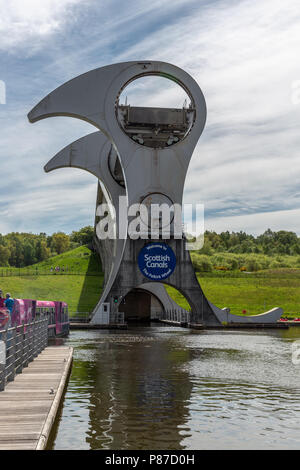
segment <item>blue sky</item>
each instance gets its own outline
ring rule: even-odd
[[[156,1],[132,0],[126,2],[118,0],[0,0],[0,80],[6,84],[6,104],[0,104],[0,160],[2,177],[0,188],[0,232],[25,231],[50,233],[60,230],[70,232],[88,224],[93,225],[97,184],[94,177],[80,170],[66,169],[47,174],[43,172],[43,166],[57,151],[74,140],[95,130],[92,126],[75,119],[61,117],[44,120],[33,125],[27,121],[27,113],[40,99],[67,80],[96,67],[128,60],[161,60],[181,66],[197,80],[206,98],[208,113],[207,124],[194,153],[186,181],[184,201],[205,203],[205,228],[213,230],[244,230],[250,233],[262,233],[266,228],[292,230],[300,234],[300,100],[295,99],[295,88],[300,80],[299,52],[300,48],[300,5],[298,0],[240,0],[194,1],[190,0]],[[176,98],[176,91],[166,79],[167,85],[159,92],[154,82],[151,88],[141,87],[138,95],[146,106],[156,97],[166,106]]]

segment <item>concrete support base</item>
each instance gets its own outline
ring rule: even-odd
[[[186,298],[189,303],[191,308],[190,323],[217,326],[221,324],[205,296],[196,277],[189,253],[185,248],[185,240],[181,240],[169,239],[171,240],[159,240],[169,245],[176,255],[176,266],[174,272],[162,282],[175,288]],[[106,302],[110,304],[110,312],[112,319],[120,310],[120,304],[127,294],[133,289],[142,287],[146,292],[149,283],[149,292],[156,296],[164,305],[164,301],[158,290],[152,288],[157,284],[161,286],[161,282],[155,283],[144,277],[138,267],[138,257],[140,250],[150,241],[141,239],[135,240],[128,239],[126,242],[122,260],[115,280],[106,299],[101,299],[94,312],[92,320],[92,325],[100,321],[100,311],[101,303]]]

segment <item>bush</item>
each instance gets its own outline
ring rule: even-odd
[[[195,255],[193,258],[193,264],[195,268],[196,271],[201,272],[211,272],[213,268],[213,266],[209,257],[205,255]]]
[[[270,267],[271,259],[269,257],[265,256],[260,256],[258,259],[258,261],[261,265],[261,269],[268,269]]]
[[[216,254],[213,256],[211,258],[212,263],[215,268],[215,269],[226,268],[223,270],[234,270],[238,269],[239,266],[243,264],[239,259],[239,256],[235,256],[231,254],[224,253],[222,254]]]
[[[282,264],[275,260],[273,261],[272,261],[270,265],[270,269],[277,269],[283,266],[280,265]]]
[[[216,254],[211,257],[211,261],[214,267],[215,266],[221,266],[225,263],[225,257],[223,253],[219,253],[221,254]]]
[[[271,269],[284,268],[288,268],[292,267],[292,263],[287,260],[281,258],[277,258],[271,262],[270,267]]]
[[[251,258],[247,261],[246,265],[247,271],[251,271],[250,272],[261,270],[262,268],[261,264],[255,258]]]
[[[238,259],[235,257],[229,256],[227,257],[226,258],[226,264],[229,265],[231,270],[234,270],[238,268]]]

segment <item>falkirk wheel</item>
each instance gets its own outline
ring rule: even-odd
[[[231,316],[228,309],[219,309],[206,299],[196,277],[184,236],[175,237],[175,221],[170,220],[170,236],[164,239],[164,230],[158,225],[159,236],[157,240],[142,237],[134,238],[128,235],[128,208],[135,204],[143,205],[150,210],[153,204],[164,204],[170,207],[182,204],[184,182],[192,154],[205,125],[206,117],[206,105],[202,91],[194,79],[183,70],[171,64],[157,61],[132,61],[102,67],[83,74],[58,87],[36,105],[28,115],[29,122],[33,122],[53,116],[68,116],[84,120],[95,126],[98,130],[72,143],[56,154],[44,167],[46,172],[65,167],[81,168],[95,175],[98,180],[95,225],[94,246],[101,258],[104,269],[104,286],[101,297],[92,314],[91,324],[115,323],[119,313],[127,310],[143,309],[137,305],[149,303],[149,297],[156,300],[151,308],[161,310],[161,314],[177,311],[183,317],[187,312],[176,304],[167,293],[165,285],[173,286],[187,299],[191,310],[186,318],[189,325],[200,324],[211,326],[219,326]],[[177,83],[187,94],[190,100],[190,106],[181,109],[141,107],[133,107],[119,104],[120,95],[127,85],[138,78],[153,75],[164,77]],[[97,228],[105,216],[113,228],[114,237],[102,238],[98,236]],[[110,209],[105,214],[97,212],[104,202]],[[149,264],[147,260],[161,260],[163,264]],[[141,223],[147,232],[148,221],[143,221],[141,213]],[[150,268],[152,266],[164,266],[163,270]],[[120,201],[126,201],[125,210]]]

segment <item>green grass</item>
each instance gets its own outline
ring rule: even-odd
[[[58,300],[68,302],[70,312],[90,312],[99,300],[100,294],[102,289],[103,277],[79,275],[65,276],[43,275],[45,276],[21,276],[0,278],[0,286],[4,293],[10,292],[13,297],[18,298],[29,298],[43,300]]]
[[[247,274],[237,271],[202,273],[197,273],[197,277],[202,288],[207,298],[213,303],[220,308],[229,307],[232,314],[242,314],[243,310],[246,310],[248,315],[253,315],[265,312],[275,307],[282,307],[284,312],[284,316],[292,318],[300,316],[300,269],[282,269],[268,270]],[[190,309],[186,299],[176,290],[167,285],[167,290],[170,296],[183,308]]]
[[[98,256],[90,251],[85,245],[34,265],[27,268],[0,268],[0,287],[4,293],[10,292],[13,297],[18,298],[30,298],[42,300],[58,300],[68,302],[70,313],[75,312],[91,312],[98,301],[102,290],[103,280],[103,274],[101,270],[101,264]],[[65,270],[64,274],[50,274],[50,268],[55,266],[68,267],[68,273],[76,273],[67,275]],[[11,273],[16,275],[6,275]],[[32,273],[30,276],[26,273]]]
[[[91,312],[99,299],[102,291],[103,279],[99,257],[90,251],[85,245],[27,268],[0,268],[0,287],[4,292],[10,292],[13,297],[20,298],[33,298],[43,300],[62,300],[68,303],[70,312]],[[300,316],[300,269],[292,268],[281,268],[279,269],[268,269],[248,274],[237,271],[215,271],[197,274],[201,286],[208,299],[220,308],[230,307],[232,314],[241,314],[244,309],[249,314],[258,314],[278,306],[283,308],[285,316],[294,317]],[[177,290],[167,286],[168,292],[175,301],[184,308],[189,308],[187,301]],[[67,273],[51,274],[49,269],[56,266],[68,268]]]
[[[174,288],[170,286],[165,285],[167,291],[170,297],[179,305],[183,308],[187,310],[190,310],[190,306],[188,302],[184,296],[177,290]]]
[[[38,272],[38,274],[51,274],[50,269],[59,266],[60,268],[64,267],[65,271],[69,272],[85,274],[87,271],[91,274],[99,274],[101,267],[99,256],[94,253],[86,246],[81,246],[79,247],[30,266],[22,268],[7,267],[0,267],[0,274],[7,275],[11,274],[14,275],[32,273]]]
[[[242,314],[242,310],[246,310],[248,315],[262,313],[274,307],[283,307],[284,315],[292,317],[300,316],[300,269],[295,275],[282,273],[279,269],[277,276],[273,273],[268,277],[266,272],[263,277],[260,273],[248,275],[243,274],[238,277],[224,276],[214,277],[202,276],[198,273],[198,279],[207,298],[219,308],[230,307],[232,314]]]

